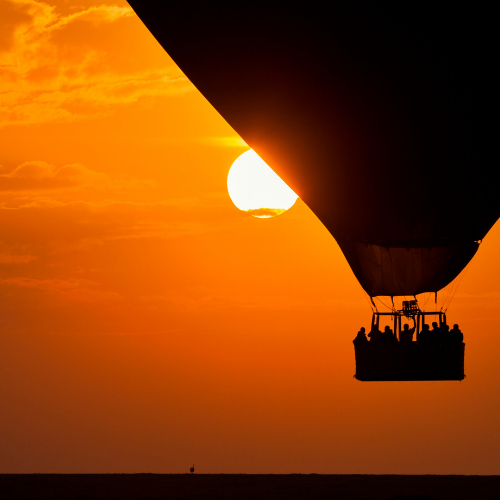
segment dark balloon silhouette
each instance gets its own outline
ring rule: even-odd
[[[190,473],[194,473],[195,469],[194,468],[194,463],[193,465],[190,469]]]
[[[494,15],[483,6],[405,5],[308,3],[296,4],[236,4],[232,2],[164,2],[156,0],[130,0],[131,6],[191,81],[251,147],[288,183],[316,214],[338,242],[358,280],[369,295],[410,295],[437,291],[450,283],[473,257],[481,240],[499,217],[500,207],[495,169],[497,155],[493,124],[496,116],[495,39]]]

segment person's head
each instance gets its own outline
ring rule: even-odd
[[[454,330],[458,330],[459,329],[458,324],[454,324],[453,327]]]
[[[443,328],[445,331],[449,331],[449,327],[446,323],[445,325],[444,323]]]
[[[437,328],[438,327],[437,322],[433,322],[432,324],[433,328]]]
[[[363,327],[361,327],[360,332],[364,334],[365,332],[365,328]]]
[[[387,332],[389,332],[390,331],[390,327],[389,326],[385,326],[385,327],[384,331]]]
[[[409,325],[408,324],[404,324],[404,330],[408,330],[409,329]]]
[[[425,324],[423,326],[423,330],[429,330],[429,325]]]

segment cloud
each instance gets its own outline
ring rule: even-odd
[[[0,254],[0,264],[22,264],[31,262],[38,259],[37,258],[37,257],[33,255],[16,255],[4,254]]]
[[[3,8],[4,23],[8,27],[0,40],[0,126],[12,124],[31,124],[51,122],[69,122],[108,114],[113,107],[134,103],[141,99],[169,95],[173,93],[183,92],[192,87],[176,66],[169,62],[166,54],[160,65],[145,61],[125,43],[126,32],[118,29],[122,21],[132,17],[132,22],[138,22],[131,8],[112,5],[101,5],[85,8],[65,16],[57,12],[55,7],[36,0],[6,0]],[[123,47],[114,41],[123,37]]]
[[[32,161],[21,164],[8,173],[0,175],[0,191],[52,190],[55,189],[64,189],[88,183],[102,182],[107,176],[98,173],[78,164],[57,167],[42,161]]]
[[[129,7],[121,7],[113,5],[101,5],[97,6],[92,6],[89,8],[63,17],[59,17],[57,23],[50,25],[47,29],[49,30],[60,29],[75,21],[82,21],[98,23],[103,22],[112,22],[118,19],[126,17],[134,16],[133,10]]]
[[[115,292],[107,290],[101,290],[97,289],[98,283],[89,280],[81,279],[37,279],[25,277],[16,277],[12,278],[0,278],[0,288],[10,287],[35,290],[43,293],[54,294],[58,295],[65,299],[78,302],[99,302],[111,300],[114,301],[124,299],[121,295]]]
[[[58,166],[42,161],[29,161],[12,168],[0,168],[0,256],[0,263],[28,263],[30,258],[45,262],[47,256],[96,247],[106,243],[130,240],[165,240],[203,234],[220,230],[245,215],[217,199],[207,198],[164,199],[160,186],[153,180],[124,175],[113,175],[97,172],[81,164],[74,164]]]
[[[158,190],[159,186],[153,179],[141,179],[128,175],[111,175],[95,171],[81,164],[71,164],[58,166],[42,161],[29,161],[10,169],[0,167],[0,207],[9,208],[42,208],[59,207],[77,201],[95,204],[105,204],[140,199],[153,199]]]
[[[30,20],[30,15],[16,2],[2,1],[0,4],[0,53],[10,50],[14,43],[14,35],[20,26],[28,24]]]
[[[276,216],[281,214],[287,211],[287,209],[269,208],[260,208],[258,209],[253,209],[245,210],[245,214],[246,213],[255,217],[262,218],[268,218]]]
[[[63,202],[47,199],[42,199],[16,207],[0,207],[0,239],[3,245],[2,253],[8,255],[27,254],[35,256],[42,264],[47,259],[54,261],[54,256],[99,247],[111,242],[121,242],[137,240],[163,241],[176,240],[223,230],[241,216],[230,206],[208,206],[201,200],[169,200],[151,203],[141,202],[100,201],[92,202],[86,201]]]
[[[33,204],[17,208],[0,208],[0,232],[3,241],[11,245],[18,244],[30,248],[44,246],[67,251],[71,245],[77,245],[81,247],[99,245],[106,241],[113,241],[125,239],[167,239],[210,232],[219,229],[235,218],[234,210],[230,208],[205,206],[201,204],[188,206],[179,205],[168,202],[156,203],[92,202],[69,202],[71,203]]]

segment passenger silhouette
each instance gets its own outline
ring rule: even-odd
[[[389,328],[390,335],[389,340],[391,342],[398,342],[398,338],[395,330],[393,333],[392,329]]]
[[[413,317],[414,326],[410,329],[408,323],[404,324],[403,331],[401,331],[400,336],[400,341],[405,342],[410,342],[413,340],[413,336],[415,331],[415,320]]]
[[[378,325],[374,325],[368,335],[368,336],[372,342],[379,342],[381,338],[381,333],[379,329]]]
[[[450,332],[450,340],[453,342],[463,342],[464,337],[458,326],[458,324],[455,324]]]
[[[440,328],[439,327],[437,322],[433,322],[432,325],[433,329],[430,332],[430,341],[436,342],[440,342],[441,340],[441,335],[442,333]]]
[[[451,341],[451,335],[449,330],[449,326],[447,324],[443,324],[441,328],[440,341],[443,342],[447,343]]]
[[[387,332],[387,328],[389,327],[385,327],[384,330],[380,331],[380,339],[379,337],[380,342],[386,342],[388,338]]]
[[[418,336],[418,341],[421,342],[428,342],[432,341],[432,338],[431,333],[429,329],[429,325],[425,324],[424,324],[422,328],[422,330]]]
[[[380,336],[380,341],[383,342],[391,342],[395,340],[397,341],[392,330],[389,326],[386,326]]]
[[[368,342],[368,340],[365,333],[365,329],[364,327],[360,327],[362,328],[358,331],[357,335],[353,341],[353,343],[357,344],[360,343],[364,343]]]

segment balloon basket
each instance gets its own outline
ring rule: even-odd
[[[455,343],[383,342],[369,342],[355,345],[356,372],[355,378],[360,381],[430,381],[461,380],[465,379],[464,368],[464,358],[465,346],[463,342]]]

